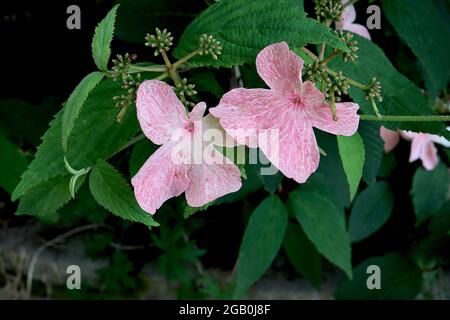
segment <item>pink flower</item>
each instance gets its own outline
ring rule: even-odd
[[[341,22],[336,23],[336,28],[341,29],[352,32],[368,39],[371,40],[370,34],[366,27],[362,25],[354,23],[356,19],[356,11],[354,5],[349,5],[345,6],[346,3],[348,3],[348,0],[342,0],[342,3],[345,7],[341,18]]]
[[[241,186],[240,171],[237,166],[215,149],[212,143],[206,144],[205,134],[207,130],[220,130],[218,120],[209,115],[203,118],[206,108],[206,104],[202,102],[196,105],[191,112],[187,115],[184,107],[175,94],[172,87],[161,81],[149,80],[142,83],[138,88],[136,103],[138,120],[145,135],[154,143],[162,146],[150,157],[139,171],[132,179],[132,183],[137,201],[143,209],[153,214],[164,202],[170,198],[178,196],[184,192],[188,204],[193,207],[199,207],[224,195],[239,190]]]
[[[286,43],[282,42],[265,47],[257,56],[256,63],[258,73],[271,89],[248,89],[240,88],[234,89],[224,95],[216,108],[210,109],[210,113],[219,119],[221,124],[225,129],[237,142],[246,144],[251,147],[258,146],[267,158],[287,177],[292,178],[300,183],[305,182],[308,178],[318,167],[320,156],[313,129],[315,127],[333,134],[351,136],[356,132],[359,122],[358,105],[354,103],[336,103],[338,121],[334,121],[329,106],[324,103],[324,94],[317,89],[311,81],[302,82],[301,76],[303,61],[294,53],[290,51]],[[278,132],[275,138],[271,131]]]
[[[384,149],[386,153],[392,151],[399,142],[400,136],[407,140],[412,141],[409,162],[412,162],[420,159],[423,165],[426,170],[432,170],[435,168],[439,161],[437,154],[437,150],[433,143],[441,144],[446,147],[450,147],[450,142],[444,138],[436,135],[406,131],[402,131],[398,132],[387,129],[382,126],[380,128],[380,135],[384,143]]]

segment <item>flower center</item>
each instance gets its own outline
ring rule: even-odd
[[[195,126],[193,122],[190,122],[186,124],[185,128],[188,132],[193,133],[195,129]]]
[[[306,107],[306,103],[305,102],[299,95],[295,95],[295,96],[291,98],[291,100],[293,104],[295,107],[299,107],[303,109],[304,108]]]

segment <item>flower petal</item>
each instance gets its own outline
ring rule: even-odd
[[[202,102],[199,103],[195,105],[195,106],[189,114],[189,119],[193,121],[200,121],[203,117],[204,114],[206,110],[206,103]]]
[[[346,5],[345,1],[342,1],[342,3],[345,7],[343,11],[341,20],[344,25],[353,23],[356,19],[356,10],[354,6],[355,5]]]
[[[350,23],[352,24],[344,24],[343,27],[344,30],[357,34],[369,40],[371,40],[371,37],[369,32],[367,28],[362,25],[358,24]]]
[[[220,123],[227,133],[235,139],[237,143],[246,145],[253,147],[257,147],[257,130],[270,128],[277,124],[285,110],[288,103],[287,99],[270,90],[264,89],[250,89],[238,88],[230,91],[223,96],[218,106],[209,110],[214,117],[219,118]]]
[[[187,118],[184,107],[177,97],[172,87],[162,81],[154,80],[146,80],[138,88],[136,101],[137,115],[140,125],[144,133],[150,140],[156,144],[162,144],[171,140],[171,135],[174,129],[182,128],[187,120]]]
[[[299,83],[301,83],[301,73],[303,66],[303,60],[298,57],[294,52],[290,51],[286,42],[282,42],[267,46],[257,55],[256,62],[257,72],[270,88],[276,91],[286,94],[291,94],[296,92]]]
[[[189,176],[191,182],[185,194],[187,202],[191,207],[200,207],[216,199],[225,195],[239,190],[241,187],[240,171],[238,167],[212,147],[210,146],[204,149],[204,154],[208,152],[208,159],[204,159],[203,164],[196,164],[192,166]]]
[[[334,122],[329,105],[323,104],[307,109],[308,116],[313,126],[321,130],[335,135],[352,136],[357,131],[359,124],[359,115],[356,113],[359,108],[358,104],[349,102],[343,103],[336,103],[336,113],[338,120]]]
[[[380,129],[380,136],[381,138],[384,142],[384,149],[385,153],[389,153],[390,152],[396,147],[399,142],[400,138],[400,134],[399,132],[387,129],[383,126],[381,126]]]
[[[189,170],[188,166],[184,164],[175,164],[172,160],[172,155],[173,145],[169,143],[162,146],[149,158],[139,171],[132,179],[132,183],[137,201],[142,209],[152,214],[168,199],[178,196],[188,188],[189,182],[188,174]]]
[[[437,150],[433,143],[429,141],[423,148],[421,153],[420,158],[425,169],[429,171],[433,170],[437,165],[439,161],[439,159],[437,155]]]
[[[272,163],[276,167],[288,178],[292,178],[299,183],[304,183],[308,178],[318,167],[320,159],[319,150],[311,124],[305,115],[300,111],[295,114],[287,113],[283,119],[279,128],[274,128],[266,130],[261,130],[258,139],[259,146],[263,153]]]
[[[228,134],[220,124],[219,120],[210,114],[203,118],[202,122],[203,132],[203,139],[207,142],[213,142],[213,144],[222,147],[233,147],[237,145],[233,138]]]

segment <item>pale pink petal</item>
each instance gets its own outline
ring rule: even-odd
[[[359,106],[355,103],[348,102],[344,103],[336,103],[336,113],[338,120],[334,122],[329,105],[323,104],[319,105],[314,108],[308,108],[308,116],[313,126],[321,130],[335,135],[352,136],[357,131],[359,124],[359,116],[357,113]]]
[[[320,106],[324,104],[324,99],[325,97],[323,93],[317,88],[313,82],[309,80],[300,85],[299,96],[299,102],[304,108],[309,109],[313,109]],[[293,98],[296,98],[295,94]]]
[[[390,152],[396,147],[399,142],[400,138],[400,136],[399,132],[387,129],[383,126],[381,126],[380,129],[380,136],[381,138],[384,142],[384,149],[386,153]]]
[[[299,183],[304,183],[313,172],[318,168],[320,157],[318,147],[313,130],[312,125],[302,111],[298,109],[284,115],[280,122],[280,127],[260,131],[258,144],[264,154],[271,162],[276,167],[287,177],[293,179]]]
[[[184,126],[187,120],[187,116],[184,107],[177,97],[172,87],[162,81],[154,80],[146,80],[138,88],[136,100],[137,116],[141,127],[144,133],[150,140],[156,144],[162,144],[171,140],[171,136],[173,131]]]
[[[220,124],[219,120],[210,114],[203,118],[202,122],[203,130],[203,138],[208,142],[213,142],[213,144],[221,147],[225,146],[226,147],[233,147],[237,145],[233,138],[228,134]]]
[[[173,145],[169,143],[160,147],[146,162],[135,176],[131,180],[133,186],[136,199],[141,208],[152,214],[168,199],[178,196],[188,188],[189,182],[188,174],[190,168],[184,164],[174,164],[172,160],[172,155]]]
[[[343,4],[345,7],[343,11],[341,20],[344,25],[353,23],[356,19],[356,10],[354,6],[355,5],[351,5],[345,6],[345,2]],[[343,2],[345,1],[341,1]]]
[[[240,171],[237,166],[212,147],[206,147],[203,152],[208,154],[208,159],[201,164],[196,164],[192,166],[189,176],[191,182],[185,193],[187,203],[192,207],[200,207],[210,202],[227,194],[238,191],[242,185],[240,175]]]
[[[350,23],[352,24],[344,24],[343,27],[344,30],[357,34],[369,40],[371,40],[371,37],[369,32],[367,28],[362,25],[358,24]]]
[[[257,130],[262,129],[271,128],[279,122],[282,115],[286,110],[289,100],[270,90],[264,89],[248,89],[238,88],[230,91],[223,96],[218,106],[210,109],[210,113],[215,117],[219,119],[221,125],[226,131],[231,136],[240,144],[244,144],[253,147],[257,147]]]
[[[437,154],[437,150],[433,143],[431,142],[430,142],[425,145],[424,146],[421,153],[420,158],[425,169],[429,171],[433,170],[437,165],[439,161]]]
[[[193,121],[198,121],[202,120],[204,114],[206,110],[206,103],[202,102],[199,103],[195,105],[195,106],[189,114],[189,119]]]
[[[445,138],[441,136],[435,135],[431,135],[431,138],[433,142],[441,145],[447,148],[449,148],[450,146],[450,141]]]
[[[414,139],[415,137],[419,135],[420,134],[415,132],[402,130],[401,132],[400,130],[400,134],[403,139],[410,141]]]
[[[423,135],[424,134],[415,133],[411,143],[410,157],[409,160],[411,162],[415,161],[421,158],[421,156],[424,151],[424,149],[429,142]]]
[[[303,60],[298,57],[294,52],[290,51],[287,43],[283,42],[267,46],[257,55],[256,62],[257,71],[260,76],[272,90],[286,94],[290,94],[296,92],[298,84],[301,83],[301,73],[303,66]]]

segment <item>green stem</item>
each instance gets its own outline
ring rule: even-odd
[[[187,55],[181,59],[175,62],[173,65],[174,68],[177,68],[200,53],[201,50],[199,49],[196,50]]]
[[[129,71],[130,73],[143,72],[162,72],[166,71],[166,67],[161,65],[151,66],[146,67],[134,65],[130,65],[129,67]]]
[[[366,121],[383,121],[390,122],[388,121],[397,122],[437,122],[435,121],[441,122],[450,121],[450,116],[434,115],[411,116],[405,116],[383,115],[379,116],[373,115],[360,115],[360,119]]]
[[[328,63],[332,60],[341,53],[340,52],[339,50],[334,50],[329,56],[324,59],[323,58],[322,64],[326,65]]]

